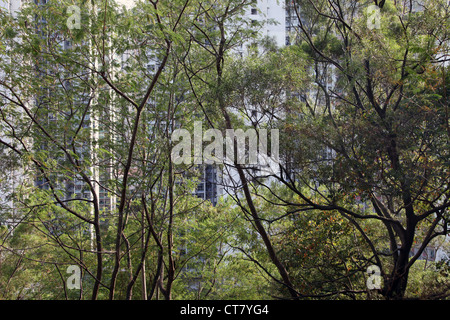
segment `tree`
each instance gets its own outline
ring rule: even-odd
[[[80,27],[66,23],[72,17],[66,1],[27,4],[15,18],[1,12],[0,69],[0,138],[4,197],[1,212],[0,246],[2,298],[75,299],[181,299],[239,298],[338,299],[427,297],[446,298],[449,285],[441,278],[430,281],[430,270],[447,273],[445,263],[422,267],[417,263],[422,253],[449,233],[448,110],[448,8],[432,1],[377,1],[373,2],[297,0],[290,8],[297,20],[290,47],[276,48],[270,39],[261,39],[257,33],[263,22],[246,21],[242,15],[254,1],[228,0],[223,2],[187,0],[138,2],[132,9],[121,8],[112,1],[74,3],[80,8]],[[248,165],[235,161],[214,165],[230,177],[222,182],[227,198],[215,206],[195,196],[202,165],[176,164],[171,157],[174,146],[171,133],[180,128],[192,131],[196,122],[205,120],[204,126],[222,131],[234,129],[280,130],[280,158],[276,166]],[[366,287],[367,267],[379,266],[384,285],[373,292]],[[67,266],[81,267],[81,291],[67,289]],[[434,286],[432,291],[418,291],[420,279]],[[21,179],[11,179],[6,169],[18,172]],[[375,17],[366,7],[375,3]],[[367,22],[379,17],[379,26]]]
[[[234,101],[230,101],[229,94],[234,92],[227,87],[232,81],[226,74],[228,67],[237,54],[235,48],[250,44],[255,39],[255,32],[259,25],[255,23],[247,28],[248,23],[242,19],[243,10],[252,2],[248,1],[237,1],[231,0],[212,7],[201,6],[201,24],[194,24],[196,32],[191,34],[192,40],[188,48],[191,53],[184,62],[187,75],[190,80],[193,95],[207,120],[210,128],[217,129],[223,131],[236,129],[242,120],[238,113],[242,111],[242,106],[233,105]],[[282,280],[281,281],[286,287],[292,297],[298,297],[298,293],[293,287],[292,282],[285,267],[278,257],[277,252],[254,204],[250,189],[249,178],[246,174],[246,168],[235,160],[231,166],[238,176],[238,186],[233,187],[236,191],[236,202],[242,209],[243,213],[251,223],[252,228],[256,229],[263,242],[271,261],[275,265]],[[243,195],[246,207],[242,205],[238,194]],[[207,89],[203,89],[206,83]],[[233,112],[237,109],[237,114]]]
[[[286,127],[287,135],[281,140],[300,147],[288,159],[291,167],[284,166],[277,178],[302,199],[294,205],[300,210],[326,211],[335,209],[358,230],[371,250],[369,260],[380,267],[385,286],[379,291],[386,299],[402,299],[407,287],[409,270],[433,239],[448,234],[448,209],[449,205],[448,180],[448,119],[442,99],[449,96],[437,94],[447,91],[446,78],[441,76],[445,69],[444,63],[448,58],[448,8],[426,0],[418,11],[405,2],[383,2],[381,10],[381,29],[369,29],[364,14],[365,7],[359,3],[343,1],[297,1],[294,6],[298,19],[299,46],[310,56],[307,60],[312,64],[312,86],[299,108],[290,112]],[[354,196],[372,207],[372,213],[351,208],[348,204]],[[379,228],[381,227],[389,248],[376,240]],[[366,230],[363,225],[371,220],[375,223]],[[314,198],[305,193],[306,188],[313,192]],[[411,256],[411,249],[416,246],[419,250]]]
[[[119,8],[114,2],[106,1],[94,5],[79,1],[81,25],[80,29],[68,27],[67,2],[30,3],[21,10],[16,20],[8,16],[1,17],[9,22],[3,41],[5,59],[1,61],[2,133],[1,145],[18,158],[26,176],[32,182],[28,189],[15,190],[15,202],[20,212],[20,225],[30,224],[43,236],[42,241],[58,248],[57,261],[41,261],[57,266],[71,263],[80,266],[88,279],[83,283],[92,290],[91,299],[106,298],[114,299],[117,291],[121,298],[133,298],[133,286],[140,280],[143,299],[159,290],[170,300],[175,275],[174,240],[174,217],[178,214],[176,201],[180,198],[191,199],[193,184],[178,185],[181,173],[174,170],[170,157],[170,135],[178,118],[183,118],[179,69],[172,53],[183,40],[177,29],[188,28],[194,4],[189,1],[152,1],[141,3],[131,11]],[[151,240],[159,250],[153,279],[145,278]],[[7,245],[8,232],[1,246],[16,255],[21,251]],[[75,230],[82,232],[83,238],[71,237]],[[166,280],[162,269],[167,268]]]

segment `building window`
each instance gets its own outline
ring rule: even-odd
[[[257,9],[256,8],[252,8],[251,10],[251,14],[253,15],[257,15]]]
[[[290,43],[290,38],[291,37],[287,36],[286,37],[285,45],[288,46],[292,43]]]

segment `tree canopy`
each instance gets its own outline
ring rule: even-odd
[[[274,24],[270,19],[250,20],[244,15],[255,6],[255,1],[143,0],[128,8],[113,1],[77,1],[26,2],[15,15],[0,9],[0,299],[154,299],[448,299],[450,292],[448,256],[435,254],[448,252],[450,192],[449,62],[449,6],[440,0],[400,1],[295,0],[285,2],[290,23],[289,44],[281,48],[258,31]],[[279,159],[274,163],[243,164],[235,160],[217,164],[173,163],[174,131],[181,128],[194,135],[197,122],[224,135],[231,130],[279,131]],[[218,196],[213,200],[203,195],[209,191]],[[267,154],[274,156],[273,144]]]

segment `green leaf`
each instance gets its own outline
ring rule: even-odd
[[[6,27],[5,32],[5,34],[4,32],[6,38],[8,39],[12,39],[12,38],[16,37],[17,33],[12,27]]]

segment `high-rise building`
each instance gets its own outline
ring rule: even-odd
[[[30,182],[24,174],[24,168],[21,167],[16,156],[12,150],[3,147],[3,144],[0,148],[0,161],[2,164],[2,170],[0,170],[0,226],[4,224],[12,228],[20,219],[16,211],[17,210],[15,202],[13,200],[13,193],[24,187]],[[21,0],[0,0],[0,8],[3,12],[15,17],[20,9],[21,4]],[[16,119],[14,119],[2,110],[2,115],[10,126],[0,127],[0,139],[7,144],[13,143],[12,139],[8,136],[7,132],[11,130],[15,123]],[[11,93],[5,87],[0,87],[2,95],[0,98],[0,107],[7,105],[7,100],[3,97],[11,97]],[[4,71],[0,69],[0,79],[7,77]],[[0,59],[10,59],[0,51]]]
[[[253,3],[247,10],[245,18],[254,21],[260,21],[266,19],[270,21],[270,23],[265,24],[260,31],[260,36],[272,37],[278,46],[282,46],[285,44],[286,32],[285,9],[282,1],[272,0],[260,0]],[[210,200],[213,204],[217,204],[217,199],[220,189],[217,182],[220,180],[218,170],[214,166],[208,165],[203,168],[202,173],[203,178],[198,187],[196,194],[200,197],[206,200]],[[59,186],[65,190],[66,198],[74,197],[77,198],[90,198],[89,192],[86,189],[85,183],[80,179],[74,177]],[[23,1],[19,0],[0,0],[0,5],[13,15],[19,10]],[[106,190],[98,190],[100,195],[99,203],[100,207],[105,209],[110,208],[116,204],[115,200],[111,198]],[[99,172],[99,168],[93,168],[92,172],[96,174],[98,180],[107,180],[110,173],[104,172]],[[36,185],[42,188],[48,188],[45,178],[39,177],[36,180]],[[133,6],[134,0],[119,0],[118,3],[124,5],[129,8]],[[93,117],[85,122],[88,125],[94,127],[98,125]],[[56,114],[49,114],[49,121],[58,121]],[[33,0],[36,4],[45,5],[47,0]],[[70,43],[65,43],[66,48],[70,48]],[[84,147],[89,149],[89,146]]]
[[[0,179],[0,209],[3,204],[8,216],[8,225],[13,221],[11,217],[16,210],[16,205],[11,196],[16,191],[27,183],[44,190],[50,190],[50,182],[60,195],[59,199],[66,202],[75,199],[84,199],[93,202],[93,197],[86,181],[74,171],[71,175],[67,173],[61,174],[56,171],[49,176],[32,167],[27,170],[20,167],[20,162],[15,161],[15,166],[6,166],[6,161],[14,162],[14,153],[5,151],[0,155],[8,160],[3,162],[6,171],[1,172],[5,176]],[[90,133],[90,139],[82,144],[73,145],[79,161],[87,160],[92,166],[87,170],[93,174],[90,178],[97,197],[99,211],[112,212],[116,205],[116,197],[112,196],[105,187],[111,178],[114,169],[111,163],[98,163],[94,149],[96,140],[105,136],[109,136],[107,132],[107,126],[102,126],[101,121],[107,121],[112,116],[108,112],[109,108],[105,107],[104,111],[98,116],[93,116],[90,111],[83,115],[83,119],[79,118],[81,129]],[[66,101],[60,101],[76,108],[88,104],[91,92],[87,90],[77,91],[77,76],[73,76],[73,80],[64,80],[64,83],[48,85],[42,85],[29,108],[39,113],[41,124],[45,127],[62,127],[67,120],[64,112],[54,107],[56,101],[55,94],[62,92],[68,93],[72,92],[72,98],[66,97]],[[29,140],[29,149],[47,151],[48,157],[56,161],[62,166],[69,160],[62,154],[56,145],[47,142],[41,143]],[[46,5],[48,0],[0,0],[0,8],[14,17],[27,2],[39,5]],[[54,65],[49,65],[45,58],[35,58],[40,60],[35,67],[36,77],[44,78],[46,74],[55,75],[68,73],[65,69]],[[45,20],[35,16],[34,26],[37,34],[45,38]],[[73,47],[70,41],[57,41],[61,44],[60,50],[69,50]],[[0,136],[5,143],[10,142],[5,132],[0,127]],[[55,139],[63,138],[52,132]],[[0,69],[0,77],[5,76]],[[69,75],[63,79],[70,79]],[[5,91],[5,95],[12,94]],[[0,105],[7,105],[2,103],[0,98]],[[75,113],[73,117],[79,117]]]
[[[283,1],[277,0],[257,0],[251,5],[247,11],[246,18],[255,21],[261,21],[265,20],[267,21],[259,32],[259,36],[271,38],[274,40],[278,47],[281,47],[285,45],[286,33],[286,20],[285,18],[286,14],[285,5]]]

